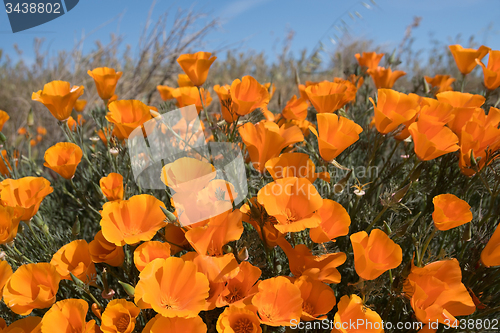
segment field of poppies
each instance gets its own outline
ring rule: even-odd
[[[87,68],[101,101],[89,104],[84,98],[85,87],[78,82],[50,81],[31,94],[33,107],[24,124],[11,135],[1,134],[0,199],[0,333],[38,332],[47,333],[215,332],[224,333],[295,332],[495,332],[500,330],[500,231],[499,225],[500,207],[500,93],[500,53],[485,46],[474,49],[453,45],[448,48],[461,75],[453,79],[447,72],[411,79],[415,85],[398,89],[398,79],[406,75],[388,55],[369,51],[351,55],[357,62],[342,76],[302,82],[297,72],[290,96],[272,82],[259,82],[249,74],[220,83],[211,79],[218,58],[209,52],[184,53],[175,60],[181,70],[176,85],[158,85],[155,93],[165,102],[149,106],[151,99],[123,99],[115,93],[123,73],[110,67]],[[40,151],[47,138],[59,134],[36,123],[40,112],[51,115],[54,127],[65,139]],[[475,67],[482,72],[482,85],[466,85]],[[0,131],[13,114],[0,110]]]

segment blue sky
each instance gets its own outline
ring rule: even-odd
[[[485,44],[493,49],[500,49],[500,6],[497,0],[376,0],[377,6],[367,0],[365,7],[361,1],[347,0],[238,0],[196,1],[188,0],[178,1],[156,0],[153,14],[153,19],[170,8],[173,12],[178,8],[198,10],[207,13],[206,19],[219,17],[222,23],[215,32],[207,36],[206,51],[218,50],[225,46],[237,46],[239,51],[265,51],[270,62],[280,50],[288,31],[293,30],[295,34],[291,50],[296,54],[303,48],[313,49],[320,39],[330,51],[336,47],[330,40],[336,39],[335,34],[340,35],[331,25],[335,23],[342,24],[342,19],[347,25],[352,39],[372,39],[390,53],[402,40],[406,28],[416,15],[422,17],[421,26],[414,31],[415,49],[430,49],[430,35],[443,43],[448,43],[460,34],[465,47],[470,36],[474,35],[477,43]],[[59,50],[72,48],[83,35],[87,36],[84,46],[85,51],[92,49],[96,40],[107,42],[111,33],[121,35],[126,43],[134,47],[138,42],[152,4],[153,0],[80,0],[79,4],[70,12],[50,22],[23,32],[12,34],[5,11],[0,3],[0,48],[15,59],[14,43],[23,51],[23,58],[29,62],[33,59],[33,41],[36,36],[45,38],[44,50],[53,56]],[[348,12],[352,13],[356,20],[350,17]],[[356,11],[362,18],[356,17]]]

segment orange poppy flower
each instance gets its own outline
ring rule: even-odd
[[[185,87],[194,86],[193,82],[192,82],[187,74],[178,74],[178,76],[177,83],[179,87]]]
[[[173,92],[176,88],[171,87],[164,85],[159,85],[158,84],[157,89],[160,94],[161,98],[163,101],[167,101],[173,99],[174,99]]]
[[[250,310],[250,307],[241,308],[233,306],[228,306],[219,316],[217,322],[217,332],[224,333],[234,333],[238,332],[247,333],[262,333],[262,331],[259,318],[254,311]]]
[[[39,263],[35,264],[29,264],[23,265],[16,270],[6,283],[3,291],[4,301],[7,306],[15,313],[25,316],[30,314],[33,309],[42,309],[50,307],[56,300],[56,295],[58,290],[61,277],[54,266],[48,263]]]
[[[123,176],[117,173],[109,173],[107,177],[102,177],[99,182],[101,190],[108,201],[122,200],[124,195]]]
[[[336,303],[336,299],[333,290],[329,286],[322,282],[314,279],[306,275],[303,275],[295,280],[294,283],[301,291],[301,296],[303,300],[301,320],[305,321],[322,320],[327,319],[326,315],[332,310]]]
[[[187,318],[196,317],[201,310],[205,307],[205,302],[209,295],[209,282],[207,278],[203,273],[197,272],[197,268],[194,263],[175,257],[170,257],[166,259],[159,259],[155,260],[146,266],[139,276],[140,280],[135,289],[135,302],[141,309],[152,308],[160,314],[166,317],[182,317]]]
[[[199,316],[189,318],[175,317],[169,318],[158,314],[148,322],[142,332],[147,333],[161,333],[165,332],[174,333],[186,333],[184,332],[206,333],[207,329],[206,325],[203,321]]]
[[[154,260],[160,258],[166,259],[166,258],[170,257],[170,244],[157,241],[149,241],[142,244],[134,250],[134,263],[137,269],[141,272],[145,267],[148,264]]]
[[[255,125],[250,122],[248,122],[238,128],[241,137],[246,146],[255,169],[262,173],[265,171],[265,163],[270,159],[278,156],[283,149],[292,144],[303,141],[304,137],[300,129],[296,126],[287,127],[283,125],[280,127],[273,122],[264,120]]]
[[[314,85],[308,86],[305,90],[309,100],[311,102],[318,113],[331,113],[341,108],[346,104],[354,99],[351,92],[347,91],[349,87],[346,83],[324,81]]]
[[[500,227],[497,226],[493,234],[489,240],[485,247],[481,253],[481,262],[487,267],[500,266]],[[1,281],[0,283],[0,290],[1,288]],[[1,266],[1,261],[0,264]]]
[[[318,212],[321,218],[321,222],[319,226],[311,229],[309,234],[312,241],[316,243],[322,243],[330,241],[335,241],[334,239],[338,237],[347,235],[349,231],[349,227],[351,223],[350,216],[342,205],[330,199],[323,199],[323,205]]]
[[[274,227],[277,223],[276,219],[268,214],[263,206],[258,203],[257,198],[258,197],[254,197],[249,200],[251,204],[251,206],[247,203],[243,205],[240,209],[243,215],[243,221],[248,223],[252,225],[259,235],[261,240],[265,241],[265,246],[269,248],[274,248],[277,244],[276,242],[278,238],[282,237],[283,234]],[[264,231],[264,235],[262,235],[262,228]]]
[[[350,74],[352,75],[349,75],[348,79],[354,86],[355,84],[356,89],[360,89],[363,84],[364,84],[364,80],[363,76],[358,76],[354,74]],[[375,67],[377,67],[376,65]]]
[[[19,224],[20,220],[16,218],[14,209],[11,207],[5,207],[0,205],[0,244],[5,244],[9,243],[13,241],[17,234]]]
[[[414,149],[416,154],[421,160],[426,161],[434,159],[445,154],[457,151],[459,149],[458,142],[458,137],[449,128],[439,124],[434,124],[421,120],[409,125],[409,132],[411,133],[414,144]]]
[[[417,114],[417,110],[419,107],[419,96],[414,94],[407,95],[390,89],[378,89],[378,99],[376,105],[372,98],[369,98],[374,107],[375,121],[375,125],[378,131],[382,134],[387,134],[397,129],[402,124],[412,119]]]
[[[264,186],[258,193],[257,197],[260,204],[264,206],[269,215],[275,217],[278,223],[274,226],[282,233],[289,232],[296,232],[301,231],[307,228],[312,228],[316,227],[321,223],[321,219],[317,211],[323,205],[323,201],[320,195],[310,181],[305,178],[287,177],[275,181]]]
[[[321,157],[327,161],[331,161],[343,152],[347,148],[354,143],[359,140],[359,134],[363,131],[362,127],[351,120],[344,117],[333,114],[317,114],[318,127],[318,131],[311,127],[310,129],[314,135],[318,138],[318,144]]]
[[[418,320],[424,323],[431,321],[438,321],[443,324],[448,325],[454,323],[456,319],[454,316],[463,316],[472,314],[476,308],[470,295],[466,288],[462,283],[462,274],[459,262],[455,259],[449,259],[431,263],[421,268],[413,265],[410,273],[405,281],[403,291],[410,301],[412,307]]]
[[[296,286],[287,278],[282,276],[278,276],[260,282],[258,286],[258,293],[252,298],[252,304],[257,307],[258,314],[260,318],[261,323],[270,326],[291,326],[294,321],[299,323],[302,312],[302,307],[303,301],[301,297],[300,289]]]
[[[76,131],[78,126],[83,126],[83,124],[87,121],[81,116],[83,115],[78,115],[76,120],[72,117],[70,116],[67,121],[67,125],[70,130],[75,132]]]
[[[94,282],[96,277],[96,270],[89,251],[89,244],[84,240],[76,240],[63,246],[54,254],[50,263],[55,266],[57,271],[61,276],[62,279],[67,280],[71,280],[70,272],[79,279],[86,283]]]
[[[216,93],[217,93],[221,107],[222,116],[226,122],[231,123],[235,121],[239,118],[239,115],[234,112],[233,107],[230,90],[230,85],[225,85],[221,86],[216,84],[213,88]]]
[[[204,84],[207,78],[209,70],[212,64],[217,58],[208,52],[198,52],[193,54],[183,54],[178,57],[177,61],[185,73],[189,78],[193,84],[193,85],[198,87]]]
[[[93,262],[98,263],[105,263],[111,266],[117,267],[122,265],[124,261],[124,253],[123,248],[107,241],[102,234],[101,229],[94,237],[93,241],[89,242],[89,252]]]
[[[384,55],[384,53],[377,54],[376,52],[362,52],[361,56],[359,53],[355,54],[355,58],[356,58],[359,65],[360,66],[369,69],[373,69],[377,68],[381,59]]]
[[[88,75],[92,77],[96,85],[97,91],[101,99],[105,100],[109,100],[114,95],[116,87],[118,80],[122,77],[122,72],[116,72],[115,69],[110,68],[106,67],[102,67],[92,70],[88,70]]]
[[[245,305],[250,298],[257,293],[257,286],[256,284],[262,273],[260,269],[252,265],[246,261],[240,263],[237,275],[227,280],[227,282],[225,286],[217,300],[217,307],[223,307],[228,305],[241,307]]]
[[[13,271],[11,267],[8,263],[7,261],[0,260],[0,299],[2,299],[3,289],[5,285],[13,273]],[[1,329],[0,327],[0,331],[1,333]]]
[[[75,86],[71,87],[69,82],[61,81],[52,81],[52,82],[45,84],[43,89],[33,93],[32,96],[32,100],[40,102],[46,106],[54,117],[60,121],[63,121],[69,118],[74,107],[76,100],[83,94],[84,88],[83,86]]]
[[[366,280],[374,280],[388,270],[398,267],[402,261],[402,250],[400,246],[392,241],[383,230],[373,229],[369,235],[364,231],[353,234],[350,237],[353,249],[356,273],[362,278]]]
[[[113,134],[120,139],[127,139],[133,130],[139,127],[152,118],[149,107],[140,101],[136,100],[122,100],[118,101],[114,101],[108,105],[109,111],[106,118],[109,122],[115,124]]]
[[[87,323],[85,320],[88,310],[88,304],[86,301],[78,299],[65,299],[54,304],[44,316],[41,323],[41,333],[94,333],[96,329],[96,325],[94,320],[92,320]]]
[[[341,280],[341,276],[337,268],[345,262],[346,258],[346,254],[341,252],[335,253],[330,253],[319,256],[314,256],[306,245],[302,244],[297,244],[294,249],[284,238],[279,238],[277,242],[288,258],[290,270],[294,276],[299,277],[302,275],[307,275],[312,277],[325,283],[333,283],[338,284]]]
[[[248,114],[258,108],[264,108],[269,103],[270,95],[267,88],[259,83],[256,79],[251,76],[244,76],[241,80],[237,79],[232,82],[230,89],[231,98],[234,112],[241,116]]]
[[[17,134],[22,135],[26,135],[27,133],[27,129],[25,127],[21,127],[17,130]]]
[[[391,89],[394,85],[396,80],[405,75],[406,75],[406,72],[398,70],[393,72],[391,68],[385,68],[381,66],[367,70],[367,72],[371,77],[377,89]]]
[[[200,256],[208,254],[212,256],[218,256],[223,254],[223,246],[228,243],[239,239],[244,229],[242,223],[242,215],[239,210],[231,211],[229,210],[225,212],[209,219],[206,225],[194,227],[185,233],[185,237]]]
[[[496,51],[490,50],[489,52],[488,65],[486,66],[478,59],[474,60],[483,68],[484,83],[485,87],[490,90],[494,90],[500,86],[500,51]]]
[[[48,195],[53,192],[53,188],[50,186],[50,182],[46,179],[42,177],[25,177],[18,179],[6,179],[0,183],[0,203],[4,206],[14,207],[15,217],[23,221],[28,221],[36,214],[43,199]]]
[[[4,124],[10,119],[10,117],[7,112],[0,110],[0,131],[4,130],[3,129]]]
[[[265,166],[270,175],[276,180],[281,178],[292,177],[307,178],[312,184],[318,177],[329,181],[329,172],[315,173],[316,169],[314,164],[308,155],[304,153],[285,153],[277,157],[273,158],[266,162]]]
[[[450,77],[450,75],[435,75],[434,77],[424,76],[424,78],[428,84],[429,84],[434,88],[435,92],[435,94],[447,91],[451,91],[453,90],[451,86],[451,85],[456,79]]]
[[[110,302],[107,306],[105,310],[102,314],[102,319],[100,328],[103,333],[130,333],[134,332],[136,321],[136,319],[140,312],[140,309],[136,307],[134,303],[126,301],[125,299],[115,299]]]
[[[474,115],[482,111],[478,109],[485,103],[485,99],[483,96],[459,92],[449,91],[435,95],[438,101],[447,103],[453,106],[453,113],[454,117],[448,123],[448,125],[459,137],[463,127],[467,121],[471,120]]]
[[[477,64],[475,61],[475,58],[481,60],[491,49],[485,46],[481,46],[477,49],[464,48],[460,45],[450,45],[449,48],[455,60],[455,62],[460,72],[464,75],[468,74],[474,69]]]
[[[334,317],[333,329],[332,332],[339,332],[344,333],[357,332],[384,333],[383,322],[379,314],[369,308],[364,306],[362,299],[354,294],[350,296],[345,295],[341,298],[337,306],[338,310]],[[354,327],[349,323],[355,323],[353,322],[362,323],[361,325],[354,325]]]
[[[56,172],[64,178],[69,179],[73,178],[77,167],[81,160],[83,153],[81,149],[78,145],[68,142],[62,142],[58,143],[46,150],[44,157],[45,162],[44,165],[49,168]]]
[[[308,108],[308,104],[306,99],[302,98],[298,98],[294,95],[287,103],[282,111],[282,114],[285,119],[294,120],[305,120],[307,116]]]
[[[80,112],[82,112],[85,108],[87,104],[87,100],[80,99],[76,101],[74,107],[75,111]]]
[[[203,104],[200,99],[200,93],[197,87],[182,87],[172,90],[172,96],[177,100],[176,107],[182,108],[194,104],[196,107],[198,115],[205,105],[206,108],[211,104],[212,100],[211,96],[208,90],[204,90],[203,88],[200,88],[203,99]]]
[[[465,201],[460,199],[452,194],[441,194],[433,198],[434,210],[432,216],[435,227],[439,230],[445,231],[470,222],[473,218],[470,205]]]
[[[136,195],[127,200],[106,202],[101,213],[102,218],[100,222],[102,233],[106,240],[118,246],[123,246],[126,244],[135,244],[141,241],[148,241],[152,239],[158,230],[165,226],[165,216],[160,207],[166,208],[163,202],[148,194]]]
[[[454,117],[453,111],[453,107],[449,104],[445,102],[441,102],[437,100],[430,98],[422,98],[421,103],[420,113],[418,117],[418,121],[425,121],[428,123],[444,125],[451,121]]]
[[[2,331],[1,324],[0,325],[0,332],[5,333],[35,333],[40,332],[40,328],[41,328],[40,324],[42,320],[42,318],[35,316],[30,316],[18,320],[14,322]],[[0,321],[1,323],[1,318]]]
[[[200,191],[208,185],[210,181],[214,179],[216,175],[216,171],[214,166],[208,162],[199,160],[199,159],[188,157],[182,157],[164,166],[161,173],[161,181],[177,193],[194,192]]]

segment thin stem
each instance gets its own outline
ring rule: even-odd
[[[417,265],[420,266],[422,262],[424,256],[431,241],[435,235],[438,229],[436,228],[434,228],[432,232],[426,240],[422,249],[421,254],[418,261]]]
[[[385,206],[379,213],[375,218],[371,224],[365,229],[365,232],[368,232],[376,223],[382,216],[387,210],[389,207],[390,206]]]
[[[38,236],[33,229],[31,225],[31,223],[25,221],[25,223],[28,227],[34,236],[34,237],[37,242],[46,252],[50,252],[46,246],[42,243]]]

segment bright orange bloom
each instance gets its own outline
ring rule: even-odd
[[[170,257],[166,259],[157,259],[150,263],[139,275],[140,279],[135,289],[135,302],[141,309],[152,308],[160,314],[166,317],[182,317],[187,318],[196,317],[201,310],[205,307],[205,302],[209,295],[209,282],[207,278],[203,273],[197,272],[197,268],[194,263],[175,257]]]
[[[36,214],[43,199],[48,195],[53,192],[53,188],[50,186],[50,182],[46,179],[42,177],[26,177],[18,179],[6,179],[0,183],[0,203],[4,206],[14,207],[15,217],[23,221],[28,221]]]
[[[425,121],[420,120],[410,125],[408,129],[412,136],[415,152],[420,159],[421,160],[426,161],[434,159],[445,154],[457,151],[459,149],[458,142],[458,137],[449,128],[439,124],[428,123]]]
[[[460,199],[452,194],[441,194],[433,198],[434,210],[432,216],[435,227],[439,230],[445,231],[470,222],[473,218],[470,205],[465,201]]]
[[[170,244],[157,241],[149,241],[142,244],[134,250],[134,263],[137,269],[141,272],[146,266],[148,264],[154,260],[160,258],[165,259],[170,257]]]
[[[190,80],[188,75],[184,74],[178,74],[178,76],[177,83],[179,87],[185,87],[194,86],[193,82]]]
[[[45,161],[44,166],[49,168],[56,172],[64,178],[69,179],[73,178],[77,167],[80,162],[83,155],[82,149],[77,145],[73,143],[67,142],[59,142],[45,151],[44,158]]]
[[[215,85],[213,88],[216,93],[217,93],[221,107],[221,112],[223,117],[226,122],[231,123],[235,121],[239,118],[239,115],[234,112],[233,107],[230,90],[230,85],[223,85],[225,86]]]
[[[123,180],[123,176],[117,173],[109,173],[107,177],[102,177],[99,182],[101,190],[108,201],[123,200],[124,193]]]
[[[96,85],[97,91],[102,100],[109,100],[114,95],[116,87],[118,80],[122,77],[122,72],[116,72],[115,69],[110,68],[106,67],[102,67],[91,70],[93,71],[88,70],[88,75],[92,77]]]
[[[166,332],[173,333],[183,333],[187,332],[200,333],[206,333],[207,329],[206,325],[201,318],[198,316],[190,318],[175,317],[169,318],[158,314],[148,322],[142,332],[147,333],[162,333]]]
[[[384,55],[384,53],[377,54],[376,52],[362,52],[362,54],[355,54],[355,58],[357,59],[359,66],[364,67],[368,69],[373,69],[377,68],[381,59]]]
[[[17,234],[19,224],[20,220],[16,218],[14,209],[11,207],[5,207],[0,205],[0,244],[5,244],[9,243],[13,241]]]
[[[86,121],[83,117],[83,116],[79,114],[77,117],[77,120],[70,116],[67,121],[67,125],[70,130],[72,131],[76,131],[78,126],[83,126],[83,125]]]
[[[133,130],[139,127],[152,118],[149,107],[140,101],[136,100],[121,100],[119,101],[115,101],[109,104],[109,112],[106,116],[107,120],[115,125],[114,127],[113,134],[120,139],[127,139]]]
[[[231,99],[232,99],[233,111],[237,114],[241,116],[248,114],[258,108],[264,108],[269,103],[270,97],[268,90],[265,86],[261,85],[256,79],[251,76],[244,76],[241,80],[237,79],[232,82],[230,89]]]
[[[193,84],[193,85],[198,87],[204,84],[207,78],[209,70],[212,64],[217,58],[208,52],[198,52],[193,54],[183,54],[178,57],[177,61],[185,73],[189,78]]]
[[[308,105],[307,100],[301,97],[299,99],[294,95],[287,103],[283,109],[282,112],[283,117],[290,120],[305,120],[307,116],[308,109]]]
[[[98,263],[106,263],[111,266],[117,267],[122,265],[124,261],[124,253],[123,248],[107,241],[102,234],[101,230],[94,236],[94,240],[89,243],[89,252],[93,262]]]
[[[41,323],[41,333],[94,333],[96,329],[96,325],[94,320],[87,322],[85,320],[88,310],[88,304],[86,301],[78,299],[65,299],[54,304],[44,316]]]
[[[76,112],[82,112],[85,108],[87,104],[87,100],[79,99],[75,102],[74,108]]]
[[[250,309],[250,307],[241,308],[233,306],[228,306],[219,316],[217,322],[217,332],[224,333],[261,333],[262,331],[259,318],[255,312]]]
[[[354,99],[355,95],[353,96],[351,91],[349,89],[350,86],[344,82],[336,82],[324,81],[317,84],[309,86],[305,89],[305,91],[309,99],[318,113],[332,113],[341,108],[346,104]]]
[[[13,272],[12,268],[10,266],[7,261],[0,260],[0,299],[2,299],[3,291],[3,289],[5,285],[11,276],[12,276]],[[1,327],[0,328],[0,332],[2,332]]]
[[[33,333],[40,332],[40,325],[42,318],[35,316],[30,316],[18,320],[14,322],[2,331],[1,324],[0,325],[0,332],[5,333]],[[1,318],[0,321],[1,323]]]
[[[299,323],[302,312],[302,306],[303,302],[300,289],[292,283],[285,277],[280,276],[261,281],[258,286],[258,293],[252,298],[252,304],[257,307],[261,323],[271,326],[291,326],[294,321]]]
[[[310,128],[313,134],[317,136],[318,140],[319,150],[321,157],[327,161],[331,161],[343,152],[347,148],[354,143],[359,140],[359,134],[363,131],[362,127],[351,120],[344,117],[333,114],[317,114],[318,128],[318,132],[314,128]]]
[[[199,114],[203,107],[203,106],[207,107],[211,104],[212,100],[211,96],[208,90],[201,88],[201,94],[203,98],[203,105],[200,98],[200,94],[197,87],[181,87],[173,90],[172,95],[177,101],[176,105],[180,108],[188,106],[194,104]]]
[[[421,101],[420,113],[418,117],[418,121],[425,121],[428,123],[444,125],[451,121],[454,117],[453,111],[453,107],[449,104],[445,102],[441,102],[435,99],[423,97]]]
[[[266,162],[265,166],[270,175],[276,180],[281,178],[292,177],[307,178],[312,184],[318,177],[329,181],[330,176],[328,172],[316,173],[316,167],[308,155],[304,153],[285,153],[277,157],[273,158]]]
[[[194,192],[200,191],[208,185],[210,181],[214,179],[216,175],[216,171],[214,166],[208,162],[189,157],[182,157],[164,166],[161,173],[161,181],[177,193]]]
[[[447,103],[453,106],[453,112],[454,117],[448,123],[448,125],[459,137],[463,127],[467,121],[471,120],[473,116],[483,110],[477,110],[484,104],[485,100],[484,96],[458,92],[450,91],[437,94],[436,97],[438,101]]]
[[[364,306],[362,299],[354,294],[350,296],[345,295],[341,298],[338,304],[338,310],[334,318],[334,328],[330,333],[349,333],[353,332],[374,333],[382,333],[384,332],[382,319],[378,313]],[[359,322],[363,323],[359,329],[357,325],[353,326],[348,324],[354,322]]]
[[[319,256],[314,256],[306,245],[302,244],[297,244],[294,249],[284,238],[278,238],[278,244],[284,251],[289,261],[290,270],[294,276],[299,277],[302,275],[307,275],[312,277],[325,283],[333,283],[338,284],[341,280],[341,276],[337,268],[345,262],[346,258],[346,254],[341,252],[335,253],[330,253]]]
[[[74,107],[76,100],[83,94],[84,88],[83,86],[75,86],[71,87],[69,82],[61,81],[52,81],[52,82],[45,84],[43,89],[33,93],[32,96],[32,100],[40,102],[46,106],[54,117],[60,121],[63,121],[69,118]]]
[[[493,234],[489,240],[485,247],[481,253],[481,262],[487,267],[496,266],[500,266],[500,227],[497,226]],[[1,281],[0,284],[1,287]],[[0,264],[1,266],[1,261]]]
[[[280,127],[273,122],[264,120],[255,125],[253,123],[249,122],[238,128],[241,137],[246,146],[255,169],[262,173],[265,171],[265,163],[270,159],[278,156],[283,149],[292,144],[303,141],[304,137],[300,129],[296,126],[287,127],[283,125]]]
[[[459,70],[463,75],[467,75],[474,69],[477,64],[475,61],[475,58],[481,60],[491,49],[485,46],[481,46],[477,49],[464,48],[460,45],[450,45],[449,48],[455,60],[455,62]]]
[[[33,309],[42,309],[50,307],[56,300],[56,295],[59,287],[59,283],[61,278],[54,266],[48,263],[39,263],[35,264],[29,264],[23,265],[17,269],[7,282],[3,290],[4,302],[12,311],[20,315],[29,315]]]
[[[4,130],[3,129],[4,124],[10,119],[10,117],[7,112],[0,110],[0,131]]]
[[[317,227],[321,222],[320,214],[316,212],[323,205],[323,201],[320,195],[310,181],[305,178],[288,177],[279,179],[263,187],[258,193],[257,197],[260,204],[264,206],[269,215],[275,217],[278,223],[274,226],[282,233],[289,232],[297,232],[309,228]]]
[[[218,256],[223,254],[223,246],[231,241],[238,240],[243,232],[242,215],[239,210],[231,211],[229,210],[221,214],[215,216],[209,219],[207,224],[195,227],[186,232],[185,237],[200,256],[208,254],[212,256]]]
[[[307,275],[303,275],[295,280],[294,283],[301,291],[301,296],[303,300],[301,320],[305,321],[320,320],[327,319],[326,315],[332,310],[336,303],[335,295],[331,287],[320,281],[314,279]]]
[[[447,91],[451,91],[453,90],[451,86],[451,85],[456,79],[450,77],[450,75],[435,75],[434,77],[424,76],[424,78],[428,84],[429,84],[434,88],[435,92],[435,94]]]
[[[134,303],[126,301],[125,299],[115,299],[110,302],[107,306],[105,310],[102,314],[102,319],[100,328],[103,333],[130,333],[134,332],[136,321],[136,319],[140,312],[140,308],[136,307]]]
[[[275,224],[278,223],[274,217],[270,216],[266,211],[264,207],[258,203],[257,198],[258,197],[254,197],[249,200],[251,206],[247,203],[242,206],[240,210],[243,214],[243,221],[251,224],[257,232],[262,240],[266,242],[265,246],[269,248],[273,248],[277,245],[276,241],[283,235],[280,231],[275,228]],[[262,232],[262,228],[264,231],[264,238]]]
[[[174,99],[173,92],[176,88],[171,87],[164,85],[159,85],[158,84],[157,89],[160,94],[161,98],[163,101],[167,101],[173,99]]]
[[[436,320],[445,325],[453,324],[456,319],[454,316],[463,316],[472,314],[476,308],[470,295],[466,288],[462,283],[462,274],[459,262],[455,259],[449,259],[431,263],[421,268],[417,267],[412,264],[412,269],[405,282],[403,291],[409,299],[412,307],[418,320],[424,323]]]
[[[26,135],[27,133],[27,129],[25,127],[21,127],[17,130],[17,134],[22,135]]]
[[[377,89],[391,89],[395,83],[395,81],[407,73],[403,71],[397,70],[393,72],[391,68],[377,67],[378,68],[369,69],[367,72],[371,77]]]
[[[227,280],[228,281],[217,300],[217,307],[223,307],[227,305],[242,307],[253,295],[257,293],[257,283],[262,273],[260,269],[252,265],[246,261],[240,263],[237,275]]]
[[[141,241],[147,241],[151,240],[159,229],[165,226],[165,216],[160,207],[166,208],[163,202],[148,194],[136,195],[127,200],[119,201],[112,201],[104,204],[101,214],[102,218],[100,222],[104,238],[118,246],[123,246],[126,244],[135,244]]]
[[[387,134],[395,130],[404,123],[412,119],[417,114],[417,110],[419,107],[419,96],[414,94],[407,95],[390,89],[378,89],[378,96],[377,105],[370,97],[370,100],[374,107],[375,121],[375,125],[378,131],[382,134]]]
[[[402,261],[402,250],[400,246],[392,241],[387,235],[386,233],[379,229],[373,229],[369,235],[364,231],[353,234],[350,237],[353,248],[356,273],[362,278],[366,280],[374,280],[388,270],[398,267]]]
[[[95,265],[92,261],[88,243],[84,240],[76,240],[63,246],[54,254],[50,263],[55,266],[62,279],[67,280],[71,280],[70,272],[72,274],[84,282],[90,283],[95,281],[96,275]]]
[[[342,205],[330,199],[323,199],[323,205],[318,212],[321,218],[321,222],[318,227],[310,229],[310,237],[313,242],[318,243],[324,243],[333,240],[338,237],[347,235],[349,231],[349,227],[351,223],[350,216]]]
[[[484,82],[485,87],[490,90],[494,90],[500,86],[500,51],[496,51],[490,50],[489,53],[488,65],[486,66],[479,60],[481,59],[476,59],[476,62],[483,68]]]

